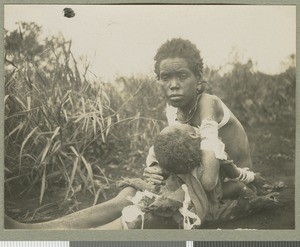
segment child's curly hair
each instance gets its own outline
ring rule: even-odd
[[[160,167],[172,173],[179,174],[183,174],[188,173],[195,167],[201,165],[200,144],[200,139],[191,136],[188,129],[177,128],[171,127],[167,127],[163,130],[169,128],[167,132],[163,131],[155,137],[154,142],[154,151],[157,159],[159,163]]]
[[[160,46],[154,58],[155,62],[154,69],[155,74],[156,72],[157,79],[160,79],[160,71],[159,67],[162,60],[170,58],[175,58],[177,57],[186,59],[188,63],[189,67],[194,74],[200,78],[202,78],[203,70],[203,60],[200,55],[200,51],[198,49],[195,44],[191,43],[189,40],[185,40],[180,38],[176,38],[176,39],[169,40]]]

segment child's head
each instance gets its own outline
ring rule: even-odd
[[[182,174],[190,172],[194,167],[199,166],[201,161],[200,150],[200,137],[196,133],[193,127],[187,124],[181,124],[179,125],[169,126],[164,129],[155,137],[154,142],[154,151],[157,159],[161,167],[162,168],[172,173],[178,174]]]

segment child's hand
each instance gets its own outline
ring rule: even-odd
[[[255,173],[254,179],[252,183],[257,187],[261,187],[266,183],[266,179],[262,177],[260,173]]]
[[[163,176],[163,170],[157,165],[152,165],[154,166],[146,167],[144,170],[143,176],[147,177],[146,178],[146,181],[152,184],[157,185],[163,184],[164,177]]]

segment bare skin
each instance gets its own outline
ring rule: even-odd
[[[122,209],[127,206],[132,204],[131,199],[135,195],[136,191],[133,187],[128,187],[124,189],[113,199],[103,203],[71,214],[58,219],[46,222],[29,224],[30,223],[21,223],[14,220],[5,215],[5,228],[8,229],[88,229],[93,228],[106,224],[115,220],[121,216]]]
[[[177,108],[184,121],[190,118],[190,111],[196,103],[197,97],[196,89],[201,86],[200,78],[193,73],[190,69],[187,61],[183,58],[169,58],[161,61],[160,66],[160,83],[162,86],[167,100],[170,105]],[[250,150],[247,136],[241,124],[231,111],[230,118],[227,124],[219,130],[219,136],[225,145],[226,151],[230,158],[234,160],[239,167],[247,167],[252,170],[252,163],[250,155]],[[220,123],[223,117],[223,111],[220,98],[207,94],[203,94],[198,102],[197,109],[189,124],[199,127],[204,119],[209,119]],[[209,191],[215,188],[219,178],[220,162],[215,156],[213,151],[201,150],[203,168],[204,172],[200,178],[205,190]],[[155,165],[145,169],[144,175],[153,183],[158,183],[163,180],[162,171]]]
[[[178,224],[171,218],[165,218],[160,216],[154,215],[154,214],[150,212],[145,214],[145,219],[143,223],[142,224],[142,219],[140,215],[136,220],[132,222],[127,224],[128,229],[174,229],[178,229]],[[100,226],[95,228],[92,229],[94,230],[123,230],[124,228],[121,217],[105,225]],[[143,224],[143,228],[142,227]]]

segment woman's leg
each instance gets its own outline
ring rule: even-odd
[[[98,227],[92,228],[90,229],[93,230],[123,230],[122,217],[120,217],[115,220],[109,223]]]
[[[8,229],[86,229],[93,228],[105,224],[114,220],[121,216],[122,209],[127,206],[132,204],[131,199],[135,194],[136,190],[131,187],[127,187],[122,190],[116,197],[108,201],[86,209],[76,212],[58,219],[46,222],[38,223],[34,223],[30,224],[17,222],[6,216],[5,217],[5,228]]]
[[[209,217],[205,225],[202,226],[204,229],[206,225],[212,225],[217,226],[218,223],[232,220],[248,216],[253,214],[259,211],[278,204],[277,198],[279,195],[279,193],[275,192],[267,195],[259,196],[255,196],[252,198],[240,197],[234,200],[223,200],[219,206],[218,211],[214,213],[213,217]]]
[[[240,197],[244,197],[251,198],[255,196],[255,192],[248,187],[248,186],[241,182],[237,181],[226,181],[228,182],[224,182],[222,186],[223,194],[223,199],[236,199]]]
[[[128,223],[126,223],[129,230],[130,229],[142,229],[142,225],[143,225],[143,229],[178,229],[179,227],[177,223],[171,218],[173,217],[164,217],[156,215],[150,212],[149,212],[144,215],[144,219],[143,220],[141,216],[138,216],[138,218],[132,222]],[[122,217],[119,218],[109,223],[92,229],[93,230],[120,230],[124,229],[122,221]],[[144,222],[141,221],[144,220]]]

